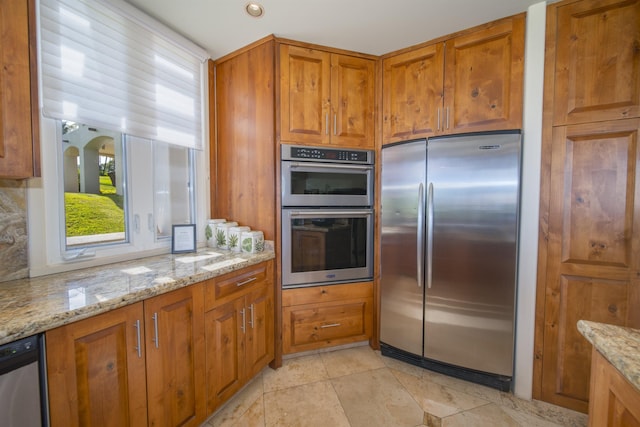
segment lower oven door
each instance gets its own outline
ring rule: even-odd
[[[282,279],[284,288],[351,281],[370,280],[373,275],[372,255],[373,247],[373,211],[369,209],[282,209]]]

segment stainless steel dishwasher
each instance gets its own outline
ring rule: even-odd
[[[0,427],[15,427],[48,426],[45,393],[44,370],[42,365],[44,344],[43,335],[35,335],[0,346]]]

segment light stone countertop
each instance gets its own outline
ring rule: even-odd
[[[625,378],[640,391],[640,330],[584,320],[579,320],[577,325],[580,332]]]
[[[195,253],[162,255],[34,278],[9,281],[0,283],[0,345],[130,304],[274,258],[275,254],[272,250],[251,254],[204,248]]]

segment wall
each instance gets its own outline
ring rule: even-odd
[[[515,361],[514,392],[516,396],[526,399],[532,399],[534,341],[536,284],[537,276],[538,227],[539,213],[540,175],[542,133],[542,103],[544,68],[545,27],[546,19],[546,1],[529,6],[527,13],[527,22],[525,56],[525,81],[523,126],[524,130],[522,178],[522,189],[520,223],[516,333],[516,352]]]
[[[28,271],[28,262],[26,194],[26,181],[0,180],[0,282],[27,277]]]

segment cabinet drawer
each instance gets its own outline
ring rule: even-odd
[[[348,299],[365,298],[372,297],[372,282],[361,282],[357,283],[342,284],[291,289],[283,291],[283,306],[288,306],[304,304],[309,304],[348,300]]]
[[[269,272],[271,271],[270,262],[263,262],[263,263],[217,277],[206,282],[205,295],[205,311],[210,309],[227,297],[239,295],[259,284],[263,283],[271,279]]]
[[[372,323],[371,298],[365,298],[339,302],[320,304],[312,304],[284,307],[283,332],[283,353],[292,353],[365,340],[370,338]]]

